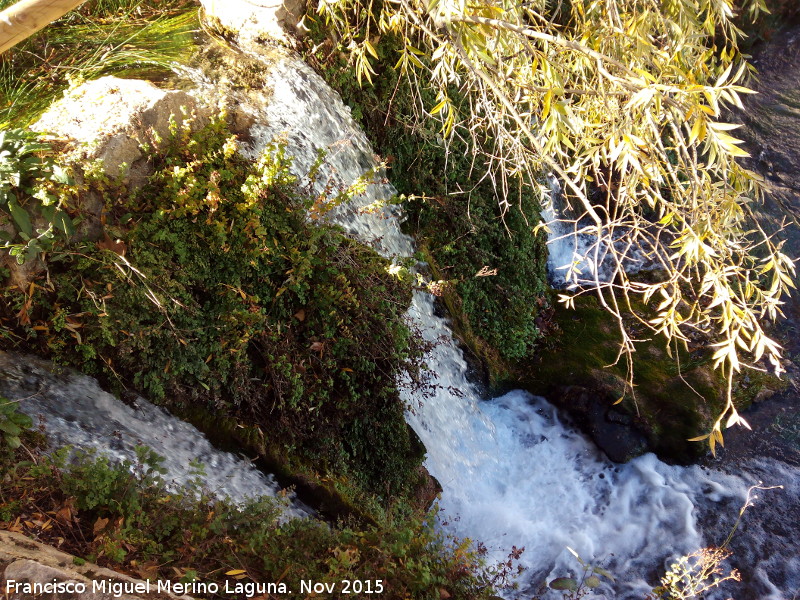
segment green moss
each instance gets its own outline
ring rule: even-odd
[[[681,349],[678,354],[682,368],[678,374],[678,362],[668,356],[662,340],[657,338],[636,343],[633,393],[626,384],[628,362],[618,356],[621,339],[614,320],[599,305],[595,298],[586,296],[576,300],[575,310],[557,307],[552,319],[558,326],[556,335],[548,338],[552,348],[540,353],[525,383],[536,393],[553,394],[558,386],[575,385],[588,388],[600,394],[609,405],[621,399],[620,408],[635,416],[637,424],[648,436],[651,446],[663,456],[683,461],[690,460],[695,453],[705,450],[700,444],[689,446],[685,440],[698,435],[711,425],[710,417],[723,406],[724,383],[711,369],[708,359],[702,352],[690,354]]]
[[[454,333],[485,364],[495,381],[504,379],[514,362],[529,355],[540,336],[536,319],[542,307],[546,282],[546,256],[545,238],[532,234],[532,227],[539,221],[538,200],[530,190],[513,191],[507,213],[501,214],[497,193],[490,181],[482,179],[484,166],[480,157],[473,157],[468,145],[455,136],[448,147],[443,146],[437,122],[432,119],[413,120],[417,112],[416,93],[394,68],[398,43],[389,36],[382,37],[376,48],[380,58],[375,65],[374,85],[359,86],[348,65],[321,27],[313,25],[306,58],[340,94],[375,146],[391,167],[390,178],[400,193],[406,196],[407,224],[431,269],[433,279],[450,282],[443,289],[443,299],[453,319]],[[438,103],[433,94],[424,89],[419,91],[427,109]],[[450,95],[456,108],[464,100],[455,87]],[[493,275],[477,276],[483,270]],[[314,43],[315,53],[309,51]]]
[[[167,148],[152,157],[156,171],[145,186],[126,199],[112,183],[94,182],[104,196],[116,201],[108,206],[107,241],[80,245],[49,255],[47,280],[38,282],[31,297],[8,289],[0,311],[8,328],[30,349],[101,378],[119,391],[132,386],[152,399],[189,412],[194,405],[254,425],[277,458],[291,457],[299,471],[314,473],[317,480],[346,478],[352,495],[376,496],[380,505],[396,495],[411,494],[418,482],[424,451],[406,425],[396,379],[401,369],[417,370],[420,357],[402,317],[411,299],[410,286],[387,274],[388,262],[369,248],[344,236],[337,228],[311,223],[306,215],[313,201],[298,192],[281,147],[274,147],[258,166],[239,157],[222,121],[216,121],[194,136],[179,130]]]
[[[616,323],[592,295],[576,298],[574,310],[558,305],[548,318],[546,342],[535,357],[519,374],[525,386],[535,393],[545,395],[556,401],[567,386],[578,386],[589,389],[607,408],[621,399],[617,409],[632,416],[635,427],[646,435],[653,450],[666,459],[687,462],[706,452],[706,444],[687,440],[707,432],[725,405],[726,383],[720,372],[713,369],[710,353],[700,339],[687,350],[680,346],[668,354],[663,337],[654,337],[630,317],[626,325],[634,337],[642,340],[635,343],[633,376],[634,392],[626,384],[628,374],[626,358],[619,358],[620,336]],[[748,384],[739,384],[734,391],[735,403],[740,410],[744,410],[763,386],[775,386],[777,379],[766,374],[758,373],[749,376]]]

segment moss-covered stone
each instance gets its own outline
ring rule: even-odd
[[[104,178],[93,183],[107,200],[106,239],[56,251],[49,256],[47,277],[26,291],[7,289],[0,304],[6,336],[2,344],[37,352],[94,375],[119,392],[131,387],[149,398],[190,414],[199,405],[220,419],[250,424],[248,442],[293,477],[303,477],[341,502],[386,505],[396,496],[411,497],[429,483],[419,470],[425,450],[406,424],[397,385],[399,371],[419,368],[420,355],[403,317],[411,299],[410,286],[387,273],[389,262],[368,247],[344,236],[337,228],[313,223],[305,216],[314,199],[301,194],[288,170],[289,159],[278,146],[257,166],[240,157],[223,121],[216,121],[194,134],[176,127],[172,141],[152,156],[153,174],[133,195],[124,194]]]
[[[538,197],[526,187],[512,191],[513,197],[501,198],[489,178],[483,178],[486,157],[474,156],[468,143],[455,134],[446,146],[441,138],[439,125],[434,119],[414,119],[419,110],[418,97],[428,109],[437,103],[436,95],[425,89],[412,89],[412,83],[401,77],[394,67],[400,45],[389,36],[381,37],[372,85],[360,86],[347,62],[320,24],[311,23],[313,29],[307,42],[307,58],[352,109],[352,115],[361,124],[373,144],[389,164],[391,181],[406,199],[407,231],[415,236],[422,258],[430,266],[430,274],[452,319],[452,331],[461,342],[481,379],[497,387],[508,380],[513,363],[529,355],[540,336],[537,318],[544,303],[546,287],[546,249],[544,235],[533,235],[532,228],[539,220]],[[454,87],[450,97],[458,107],[462,95]],[[510,204],[504,213],[499,204],[506,199]]]
[[[622,462],[650,449],[668,461],[687,463],[707,452],[707,445],[687,440],[707,432],[725,405],[726,384],[720,372],[713,369],[710,353],[700,339],[685,349],[680,345],[668,352],[663,338],[650,335],[631,318],[627,325],[635,336],[643,339],[635,343],[633,374],[633,390],[627,385],[628,365],[625,357],[619,358],[620,336],[616,323],[592,295],[576,298],[574,310],[558,305],[548,320],[546,343],[519,374],[526,388],[535,393],[546,396],[573,416],[578,424],[588,431],[611,458]],[[763,373],[754,372],[739,381],[734,391],[736,405],[742,411],[764,387],[779,385],[778,379]]]

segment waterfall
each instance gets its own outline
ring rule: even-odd
[[[558,288],[594,287],[599,283],[609,282],[613,279],[616,263],[614,254],[624,258],[624,269],[628,273],[656,268],[659,251],[651,245],[651,240],[645,236],[638,236],[634,244],[629,241],[629,230],[624,227],[617,227],[611,232],[601,226],[599,235],[595,225],[586,219],[571,220],[566,218],[562,185],[552,173],[547,175],[548,192],[543,208],[541,217],[546,226],[548,238],[548,273],[551,286]],[[608,235],[614,240],[612,253],[607,240]]]
[[[743,473],[730,474],[698,466],[678,467],[665,464],[648,454],[624,465],[613,465],[583,436],[562,421],[546,400],[518,390],[484,403],[466,379],[467,367],[444,320],[435,315],[431,295],[415,291],[408,317],[421,329],[425,338],[436,343],[426,362],[436,376],[437,393],[422,403],[407,394],[404,399],[411,408],[406,417],[427,448],[426,467],[442,484],[440,526],[456,535],[483,542],[493,559],[504,559],[513,546],[527,548],[520,561],[528,569],[518,581],[522,589],[547,578],[574,573],[578,565],[566,547],[572,547],[586,560],[609,569],[617,576],[616,597],[642,598],[675,557],[723,540],[756,476]],[[301,180],[317,159],[319,150],[326,151],[325,177],[315,183],[319,192],[330,182],[344,186],[377,165],[372,149],[339,97],[300,59],[288,55],[272,58],[265,91],[239,105],[256,121],[251,130],[254,156],[277,135],[288,140],[287,153],[294,156],[293,171]],[[389,209],[365,214],[359,208],[397,194],[389,183],[378,183],[346,207],[335,210],[331,218],[361,240],[373,244],[385,257],[408,256],[414,249],[410,239],[400,232],[398,221]],[[751,598],[777,598],[783,594],[768,578],[779,558],[756,555],[751,557]],[[771,463],[765,471],[792,477]],[[731,515],[721,526],[711,516],[719,514]],[[703,533],[703,523],[714,522],[715,530]],[[755,548],[755,538],[746,541]]]
[[[725,539],[750,486],[758,480],[787,484],[786,497],[800,497],[800,477],[778,463],[764,460],[742,464],[736,473],[701,466],[675,467],[647,454],[624,465],[611,464],[594,445],[562,419],[547,401],[518,390],[484,402],[466,378],[467,366],[444,319],[436,316],[432,296],[417,290],[407,315],[435,347],[425,360],[436,378],[436,393],[422,401],[404,391],[408,421],[427,448],[426,466],[442,485],[439,526],[449,533],[484,543],[490,560],[504,560],[513,547],[526,547],[520,562],[527,569],[518,579],[522,597],[531,597],[531,587],[544,579],[576,573],[579,566],[567,548],[572,548],[585,560],[615,574],[617,583],[606,582],[599,592],[619,598],[643,598],[675,557]],[[23,406],[33,417],[41,415],[54,442],[94,447],[121,460],[132,460],[134,444],[150,445],[166,456],[170,479],[179,484],[193,476],[186,466],[196,458],[206,465],[207,482],[212,491],[239,501],[252,495],[281,494],[275,482],[252,467],[249,461],[216,451],[198,431],[141,399],[128,407],[102,391],[92,379],[73,374],[65,382],[54,377],[42,361],[0,354],[0,392],[12,399],[27,398]],[[266,61],[265,89],[248,92],[237,108],[252,117],[250,156],[255,156],[276,137],[283,137],[293,161],[292,171],[302,179],[317,160],[320,151],[326,151],[325,163],[313,185],[320,194],[328,185],[345,187],[378,164],[370,146],[336,93],[300,59],[280,53]],[[780,525],[753,525],[746,521],[737,534],[748,581],[745,588],[719,591],[717,597],[775,599],[787,597],[800,586],[800,562],[790,542],[796,540],[799,518],[776,502],[773,508],[755,508]],[[352,203],[334,209],[329,217],[352,235],[375,246],[385,257],[411,256],[413,241],[399,230],[397,211],[387,207],[364,212],[363,208],[397,194],[389,183],[376,183]],[[551,244],[553,266],[584,260],[595,241],[557,228],[557,201],[549,216],[555,235]],[[193,83],[210,91],[218,84],[193,72]],[[302,505],[286,509],[291,516],[305,515]],[[790,529],[783,535],[776,527]]]

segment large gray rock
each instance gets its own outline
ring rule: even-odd
[[[10,600],[191,600],[190,596],[178,596],[158,590],[157,584],[152,582],[148,586],[146,582],[84,561],[80,561],[71,555],[17,533],[0,530],[0,598]],[[28,593],[26,584],[50,584],[49,588],[37,588],[44,593]]]
[[[152,146],[169,137],[171,120],[180,125],[190,117],[198,126],[208,121],[209,110],[199,104],[194,97],[182,91],[160,89],[150,82],[139,80],[129,80],[108,76],[82,84],[71,90],[49,108],[32,128],[37,131],[49,133],[77,145],[77,150],[86,161],[103,160],[103,171],[111,177],[135,178],[142,176],[144,154],[142,146]]]
[[[160,89],[148,81],[122,79],[109,76],[84,83],[66,93],[64,97],[52,105],[31,128],[36,131],[52,134],[63,151],[72,155],[78,163],[86,165],[99,160],[103,172],[113,181],[119,182],[118,189],[130,191],[142,185],[153,170],[145,155],[144,146],[155,147],[169,138],[171,122],[181,125],[187,122],[193,130],[208,122],[211,109],[186,92]],[[81,197],[77,208],[83,218],[75,239],[97,240],[103,236],[102,217],[104,202],[97,193],[90,192]],[[0,262],[10,270],[10,283],[25,291],[43,268],[39,259],[20,265],[6,253],[0,253]],[[35,222],[36,227],[44,226],[43,222]]]
[[[206,20],[218,31],[235,38],[240,45],[249,46],[270,40],[289,43],[292,35],[303,34],[301,22],[305,12],[305,0],[200,0],[204,10]]]

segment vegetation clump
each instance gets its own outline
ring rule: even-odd
[[[500,573],[484,569],[484,560],[465,543],[446,538],[434,530],[432,515],[385,521],[367,527],[344,522],[329,524],[312,517],[287,520],[281,516],[285,501],[279,498],[255,498],[242,507],[214,497],[202,485],[203,466],[196,465],[197,479],[183,487],[166,489],[158,454],[140,446],[136,463],[110,464],[107,458],[79,452],[68,464],[66,448],[50,456],[33,455],[0,456],[0,528],[22,533],[59,546],[82,560],[92,561],[145,579],[220,585],[219,593],[203,595],[210,598],[245,598],[244,585],[235,594],[236,584],[276,582],[298,595],[301,579],[334,586],[333,598],[342,596],[343,580],[369,582],[374,592],[380,584],[382,599],[423,598],[490,599]]]
[[[795,286],[795,264],[783,251],[783,243],[759,225],[752,208],[763,192],[759,177],[744,167],[742,141],[730,133],[739,126],[724,121],[728,108],[741,107],[749,68],[738,47],[740,35],[730,1],[640,2],[633,0],[513,3],[485,0],[476,3],[409,0],[382,3],[320,0],[316,12],[336,34],[340,49],[346,51],[358,82],[377,80],[380,48],[388,37],[399,73],[409,81],[418,120],[438,122],[442,143],[460,139],[472,149],[479,178],[493,180],[504,213],[510,191],[519,187],[546,192],[545,176],[558,183],[572,212],[560,220],[573,234],[592,240],[591,257],[603,256],[612,273],[601,277],[597,268],[580,271],[578,261],[564,266],[571,289],[558,297],[569,308],[577,295],[594,294],[619,326],[622,358],[634,362],[635,339],[625,317],[640,305],[635,325],[663,338],[668,346],[676,340],[687,345],[696,330],[708,336],[715,366],[725,372],[727,401],[704,437],[713,451],[725,427],[745,423],[733,402],[733,381],[743,368],[782,370],[781,349],[765,326],[779,316],[782,300]],[[632,248],[644,253],[664,276],[647,282],[631,276]],[[754,18],[766,9],[765,0],[742,2]]]
[[[0,55],[0,128],[28,126],[34,122],[53,100],[73,83],[123,71],[130,77],[147,77],[161,79],[170,75],[176,63],[187,59],[194,49],[193,34],[199,27],[196,5],[189,0],[171,0],[164,2],[149,0],[90,0],[36,34]],[[0,0],[0,11],[13,4],[15,0]]]
[[[403,316],[411,297],[410,287],[388,273],[389,263],[371,249],[344,236],[337,228],[312,222],[306,216],[315,199],[298,188],[288,169],[291,162],[280,145],[269,147],[255,166],[237,153],[236,139],[227,133],[224,119],[218,119],[195,135],[174,126],[173,138],[151,153],[155,171],[145,185],[130,195],[116,183],[88,173],[85,186],[106,197],[105,240],[55,248],[47,257],[47,274],[25,291],[7,288],[0,303],[5,337],[3,345],[32,350],[104,380],[119,392],[130,387],[157,401],[192,412],[191,406],[200,405],[222,417],[232,416],[256,430],[260,445],[312,472],[315,477],[349,481],[355,489],[382,497],[410,492],[419,481],[424,449],[404,421],[405,408],[397,389],[398,373],[408,369],[421,382],[419,358]]]

